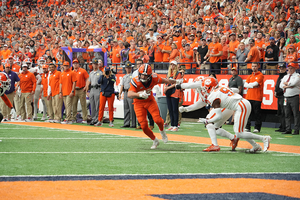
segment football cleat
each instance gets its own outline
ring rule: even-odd
[[[168,142],[168,138],[166,134],[165,130],[161,131],[160,132],[160,133],[162,137],[163,142],[166,143]]]
[[[159,144],[159,142],[157,138],[156,137],[153,141],[153,146],[152,144],[151,149],[156,149]]]
[[[220,147],[219,146],[215,146],[212,144],[211,146],[203,150],[205,152],[219,151],[220,151]]]
[[[262,150],[265,152],[269,149],[270,145],[270,140],[273,139],[269,136],[265,136],[263,140],[264,145],[264,149]]]
[[[234,139],[231,140],[232,151],[235,151],[236,146],[237,147],[239,140],[240,139],[235,136],[237,135],[234,135]]]
[[[256,153],[257,151],[261,151],[262,149],[262,148],[259,144],[255,144],[257,145],[251,149],[247,149],[246,152],[247,153]]]

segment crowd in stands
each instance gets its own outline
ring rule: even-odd
[[[237,0],[213,0],[209,1],[195,0],[109,0],[105,1],[57,0],[14,0],[1,4],[0,31],[0,72],[9,66],[10,70],[20,75],[23,67],[29,69],[36,65],[37,71],[30,70],[36,77],[37,83],[32,82],[32,86],[44,84],[43,77],[37,78],[38,73],[46,79],[46,72],[57,73],[56,67],[69,68],[79,64],[90,63],[90,68],[86,68],[89,75],[94,71],[96,79],[100,70],[103,78],[112,79],[112,84],[116,79],[109,74],[110,67],[125,67],[128,62],[135,64],[139,61],[150,64],[154,70],[163,70],[167,73],[170,63],[179,63],[181,69],[187,74],[192,73],[207,74],[213,72],[217,74],[226,73],[233,68],[240,74],[252,74],[252,63],[258,63],[258,70],[267,75],[273,75],[278,73],[278,66],[292,65],[297,70],[299,66],[300,52],[300,17],[299,0],[263,0],[259,1],[251,0],[247,1]],[[108,53],[108,66],[104,66],[103,57],[96,58],[94,54],[84,53],[74,57],[74,63],[69,63],[61,47],[82,48],[90,49],[99,48]],[[70,87],[68,93],[77,90],[88,91],[88,75],[83,78],[80,86]],[[44,97],[60,95],[65,91],[57,86],[63,82],[56,79],[55,95],[50,93],[44,88]],[[177,108],[180,103],[176,98],[171,107],[174,112],[170,112],[171,117],[176,112],[175,121],[171,122],[172,126],[177,125]],[[101,88],[101,92],[107,94],[107,88]],[[48,64],[43,74],[44,63]],[[75,116],[70,116],[68,121],[72,121]],[[174,78],[176,73],[167,75]],[[76,83],[73,79],[68,86]],[[95,113],[95,124],[98,119]],[[97,85],[90,86],[99,89]],[[35,93],[35,87],[30,93]],[[18,89],[20,85],[16,85],[16,90]],[[38,93],[35,99],[39,99]]]
[[[221,68],[232,68],[226,62],[236,61],[241,62],[248,58],[247,62],[260,61],[297,62],[300,54],[300,13],[298,0],[272,0],[250,1],[219,0],[215,1],[187,0],[138,0],[133,2],[128,0],[109,1],[66,1],[40,0],[36,1],[26,0],[16,0],[14,1],[7,1],[6,5],[2,5],[2,9],[0,21],[0,43],[1,47],[0,56],[2,63],[7,62],[8,57],[12,55],[16,63],[20,62],[29,57],[35,64],[42,57],[56,63],[63,63],[63,52],[60,47],[67,46],[75,48],[104,48],[109,54],[109,63],[123,63],[127,60],[134,64],[136,59],[141,59],[146,63],[156,63],[154,67],[158,69],[166,68],[173,59],[180,63],[191,63],[186,65],[187,72],[200,73],[198,69],[212,69],[219,73]],[[267,50],[270,45],[270,39],[275,41],[278,51],[277,55],[266,56]],[[92,62],[92,56],[84,56],[79,62]],[[251,65],[241,65],[242,69],[251,69]],[[262,68],[275,70],[275,67],[268,68],[262,64]],[[260,52],[257,56],[254,46]],[[246,48],[245,53],[237,52]],[[192,72],[191,68],[198,70]]]

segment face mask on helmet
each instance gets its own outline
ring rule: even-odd
[[[151,66],[147,64],[143,64],[143,66],[142,64],[138,70],[139,72],[139,80],[144,83],[149,81],[151,79],[152,71]]]
[[[5,74],[4,73],[0,73],[0,96],[2,96],[5,92],[6,91],[10,89],[11,85],[11,79]]]

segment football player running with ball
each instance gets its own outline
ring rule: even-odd
[[[132,78],[128,94],[128,97],[134,99],[134,109],[138,120],[144,133],[151,139],[153,140],[153,144],[150,149],[156,149],[159,144],[158,140],[151,130],[148,125],[147,118],[147,110],[152,115],[154,122],[158,125],[162,139],[166,143],[168,142],[168,138],[165,132],[164,127],[164,120],[161,118],[159,109],[154,97],[152,93],[152,89],[155,85],[160,84],[178,84],[182,82],[182,80],[175,80],[160,78],[156,73],[152,73],[151,65],[144,64],[139,67],[138,72],[138,76]]]

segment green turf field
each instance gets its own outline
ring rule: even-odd
[[[202,152],[203,149],[210,145],[204,144],[200,144],[169,141],[166,145],[161,141],[159,147],[155,150],[150,150],[152,143],[150,139],[107,134],[72,131],[58,129],[42,128],[0,123],[0,158],[1,162],[0,167],[0,176],[27,175],[85,175],[108,174],[164,174],[199,173],[234,173],[257,172],[300,172],[300,154],[272,152],[253,154],[246,154],[244,149],[237,148],[237,151],[232,152],[230,147],[221,147],[221,152],[213,153]],[[263,128],[261,134],[266,135],[271,135],[273,144],[280,144],[300,146],[300,136],[286,136],[274,132],[275,129],[269,128]],[[178,133],[170,133],[172,134],[208,137],[208,134],[203,125],[197,123],[183,122]],[[115,120],[115,128],[119,128],[123,122],[122,120]],[[232,126],[226,124],[224,128],[232,133]],[[103,127],[108,127],[108,124],[104,124]],[[157,126],[154,131],[158,132]]]

